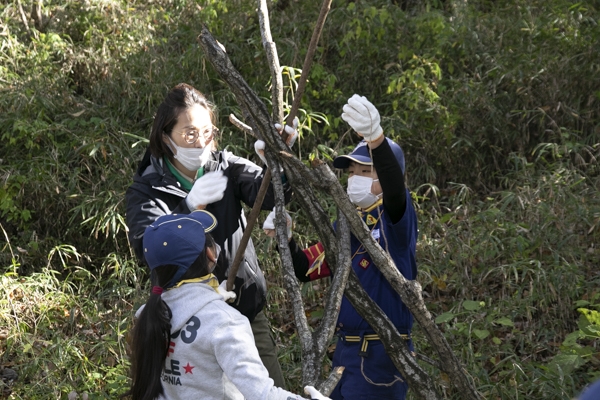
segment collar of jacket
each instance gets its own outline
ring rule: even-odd
[[[162,160],[158,160],[153,156],[149,156],[147,159],[145,156],[138,172],[139,179],[140,179],[150,185],[154,189],[181,197],[186,197],[188,193],[181,185],[176,178],[166,166]]]
[[[178,180],[165,164],[163,160],[156,159],[148,149],[139,165],[137,173],[138,178],[133,179],[141,179],[151,185],[153,189],[177,195],[184,198],[188,193]],[[236,156],[226,150],[222,150],[215,153],[214,158],[219,161],[210,161],[207,169],[205,166],[205,172],[220,170],[226,170],[231,162],[235,162]]]

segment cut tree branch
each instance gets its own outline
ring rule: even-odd
[[[332,237],[332,227],[323,228],[323,221],[327,221],[326,216],[311,189],[306,188],[307,184],[317,181],[319,189],[330,195],[339,209],[348,220],[351,232],[363,243],[376,265],[400,296],[422,328],[440,358],[440,364],[460,393],[463,399],[474,400],[481,398],[466,372],[454,355],[450,347],[434,322],[424,303],[419,282],[406,280],[398,270],[391,259],[371,236],[367,228],[356,212],[355,206],[351,204],[345,192],[329,167],[325,164],[319,165],[310,170],[292,155],[274,127],[266,107],[258,97],[248,86],[207,29],[204,27],[198,39],[212,64],[233,93],[255,135],[265,141],[267,149],[266,154],[267,158],[277,157],[295,191],[301,204],[309,209],[309,220],[316,229],[329,255],[339,253],[338,241]],[[424,380],[422,373],[411,355],[401,350],[394,355],[397,367],[410,384],[413,391],[421,398],[433,398],[431,387]],[[380,332],[380,326],[371,324],[372,328],[379,334],[384,345],[394,351],[394,343],[402,343],[397,331]],[[333,267],[337,268],[336,257],[327,257]],[[278,240],[281,240],[282,231],[278,230]],[[311,175],[314,177],[310,180],[302,179]],[[278,163],[272,159],[273,168]],[[370,306],[368,314],[372,311]]]
[[[280,169],[278,160],[267,150],[266,155],[272,174],[276,197],[276,215],[275,222],[277,239],[284,272],[284,283],[291,301],[302,349],[303,383],[315,385],[322,373],[322,361],[333,334],[347,274],[341,274],[334,281],[327,302],[322,320],[318,328],[311,333],[306,317],[299,285],[295,277],[291,255],[288,245],[283,189],[283,185],[278,178]],[[264,0],[259,0],[259,19],[261,23],[261,33],[274,85],[272,89],[273,115],[275,120],[281,123],[281,118],[283,114],[282,103],[283,84],[281,78],[281,70],[278,60],[276,47],[272,40],[268,23],[268,9]],[[328,395],[339,380],[343,369],[336,369],[322,385],[317,385],[322,394]],[[306,57],[310,60],[323,25],[317,24],[313,36],[313,51]],[[307,75],[300,79],[301,84],[295,94],[295,98],[301,98],[306,84]],[[288,124],[291,124],[297,112],[297,108],[292,109],[288,117]],[[322,23],[324,23],[327,10],[322,9]],[[283,130],[282,135],[282,141],[287,143],[287,135]],[[345,257],[350,259],[350,249],[348,244]],[[305,62],[305,67],[310,69],[310,62]],[[307,197],[315,198],[306,192]],[[349,244],[349,234],[347,240]]]
[[[321,35],[331,4],[332,0],[324,0],[314,29],[311,38],[303,66],[297,89],[287,121],[288,125],[292,125],[293,119],[296,115],[300,105],[302,95],[304,91],[312,64],[317,45]]]

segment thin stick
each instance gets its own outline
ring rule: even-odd
[[[235,126],[239,129],[246,133],[251,135],[254,137],[256,137],[251,127],[244,123],[240,120],[233,114],[229,114],[229,121]]]
[[[226,287],[228,291],[232,290],[236,276],[248,242],[262,206],[271,178],[270,170],[267,167],[261,185],[250,214],[247,220],[247,225],[244,232],[228,274]],[[293,121],[296,115],[306,84],[308,78],[308,74],[312,64],[312,59],[314,55],[332,0],[324,0],[317,23],[313,31],[309,48],[304,63],[302,72],[287,121],[288,125],[293,126]],[[282,140],[287,143],[287,135],[284,128],[282,134]]]
[[[312,64],[317,45],[325,23],[326,18],[330,9],[332,0],[324,0],[320,12],[317,22],[313,31],[309,47],[304,62],[301,75],[299,79],[298,86],[293,101],[291,109],[286,121],[287,125],[292,126],[294,118],[296,117],[300,104],[301,99],[307,83],[308,77]],[[283,141],[287,143],[287,135],[284,129],[282,136]]]
[[[229,272],[227,280],[226,288],[228,291],[232,291],[239,267],[244,256],[246,247],[250,238],[251,233],[260,213],[262,204],[268,188],[271,178],[270,170],[266,169],[264,176],[252,209],[248,217],[246,226],[241,240]]]

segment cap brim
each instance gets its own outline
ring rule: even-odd
[[[333,162],[334,167],[340,169],[344,169],[348,168],[351,161],[364,165],[372,165],[372,160],[368,157],[357,155],[344,155],[335,158]]]
[[[217,224],[217,220],[215,216],[211,213],[207,211],[203,210],[196,210],[189,214],[193,218],[197,220],[201,223],[204,228],[205,233],[210,232],[216,228]]]

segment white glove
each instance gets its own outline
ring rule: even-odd
[[[288,136],[286,143],[291,149],[298,137],[298,133],[297,129],[298,125],[299,122],[298,117],[295,117],[293,121],[292,126],[287,125],[283,128],[281,124],[275,123],[274,125],[281,135],[283,130],[284,129]]]
[[[332,400],[328,397],[326,397],[320,393],[317,389],[312,386],[305,386],[304,389],[305,394],[306,394],[310,395],[311,399],[314,400]]]
[[[222,199],[227,185],[228,178],[223,175],[223,171],[207,172],[203,176],[196,180],[186,199],[186,202],[191,211],[202,208],[207,205],[218,201]]]
[[[380,116],[378,111],[373,104],[366,99],[366,97],[354,94],[343,107],[342,119],[348,123],[356,132],[366,140],[371,142],[379,138],[384,133],[380,125]]]
[[[265,142],[261,140],[257,140],[254,145],[256,153],[266,166],[267,164],[268,166],[266,159],[264,155],[265,143]]]
[[[286,144],[291,148],[295,142],[298,136],[297,128],[299,120],[295,116],[292,126],[288,126],[282,127],[282,125],[277,123],[273,124],[281,136],[283,130],[284,129],[288,136]],[[264,164],[268,166],[265,156],[264,157],[265,142],[261,140],[257,140],[254,145],[255,151]]]
[[[216,290],[218,294],[222,296],[224,301],[233,300],[237,297],[236,296],[235,292],[231,291],[227,291],[226,288],[227,281],[225,278],[225,280],[221,282]]]
[[[263,229],[268,236],[273,237],[275,236],[275,219],[276,213],[274,208],[268,215],[263,224]],[[287,232],[288,241],[292,236],[292,219],[290,215],[285,210],[285,214],[287,223],[287,229],[286,234]]]

